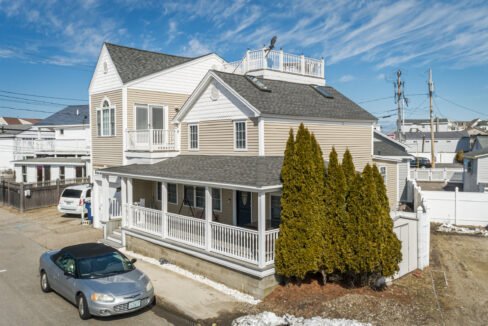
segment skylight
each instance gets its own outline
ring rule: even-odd
[[[245,77],[257,88],[262,91],[271,92],[271,90],[261,81],[256,77],[254,76],[246,75]]]
[[[312,87],[323,96],[327,98],[333,98],[332,94],[323,86],[313,85]]]

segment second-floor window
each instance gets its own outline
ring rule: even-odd
[[[27,166],[23,165],[22,168],[22,182],[26,183],[27,181]]]
[[[188,135],[189,141],[189,149],[194,150],[198,150],[199,146],[199,134],[198,125],[196,124],[190,124],[189,127],[188,132],[189,130],[189,137]]]
[[[246,122],[244,121],[238,121],[234,122],[234,133],[235,149],[238,150],[246,150],[247,148],[246,133]]]
[[[97,136],[115,136],[115,111],[114,107],[111,107],[109,102],[106,99],[103,103],[102,107],[97,109]]]

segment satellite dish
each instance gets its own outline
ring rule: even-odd
[[[266,57],[267,57],[270,51],[274,49],[276,41],[277,41],[277,36],[273,36],[270,42],[270,43],[269,47],[265,50],[266,52]]]

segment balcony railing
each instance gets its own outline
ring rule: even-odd
[[[431,168],[420,168],[418,169],[410,169],[410,178],[414,180],[421,181],[438,181],[458,183],[463,183],[463,168],[454,169],[438,168],[437,169]]]
[[[63,154],[74,153],[88,154],[90,151],[90,144],[88,140],[84,139],[17,139],[15,143],[15,152],[21,154],[49,153],[59,153]]]
[[[245,56],[242,61],[231,62],[224,65],[224,70],[228,72],[233,72],[243,74],[250,71],[266,69],[271,70],[297,74],[314,77],[324,78],[324,60],[311,58],[300,55],[285,53],[281,50],[280,51],[272,50],[268,52],[263,49],[259,50],[251,50],[247,51]]]
[[[157,129],[146,129],[142,130],[127,130],[127,149],[134,151],[148,151],[152,152],[157,151],[177,151],[179,146],[178,145],[178,130],[176,129],[171,130]]]
[[[264,248],[259,248],[259,238],[258,231],[231,225],[211,221],[208,225],[205,220],[171,213],[164,214],[159,210],[141,207],[127,204],[125,206],[127,217],[127,222],[124,226],[130,229],[144,232],[162,239],[166,239],[202,250],[205,250],[246,262],[259,265],[259,249],[263,250],[265,265],[269,265],[274,263],[275,253],[275,245],[278,237],[279,229],[269,230],[265,232]],[[209,237],[205,237],[209,231]]]

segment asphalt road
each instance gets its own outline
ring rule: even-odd
[[[36,223],[23,219],[16,219],[0,209],[0,325],[102,325],[164,325],[181,324],[176,320],[171,323],[162,316],[172,320],[172,316],[158,307],[155,307],[119,317],[104,319],[93,318],[87,321],[82,321],[79,317],[76,307],[55,293],[44,294],[39,287],[38,260],[41,253],[47,250],[25,235],[23,230],[33,231],[37,228]]]

